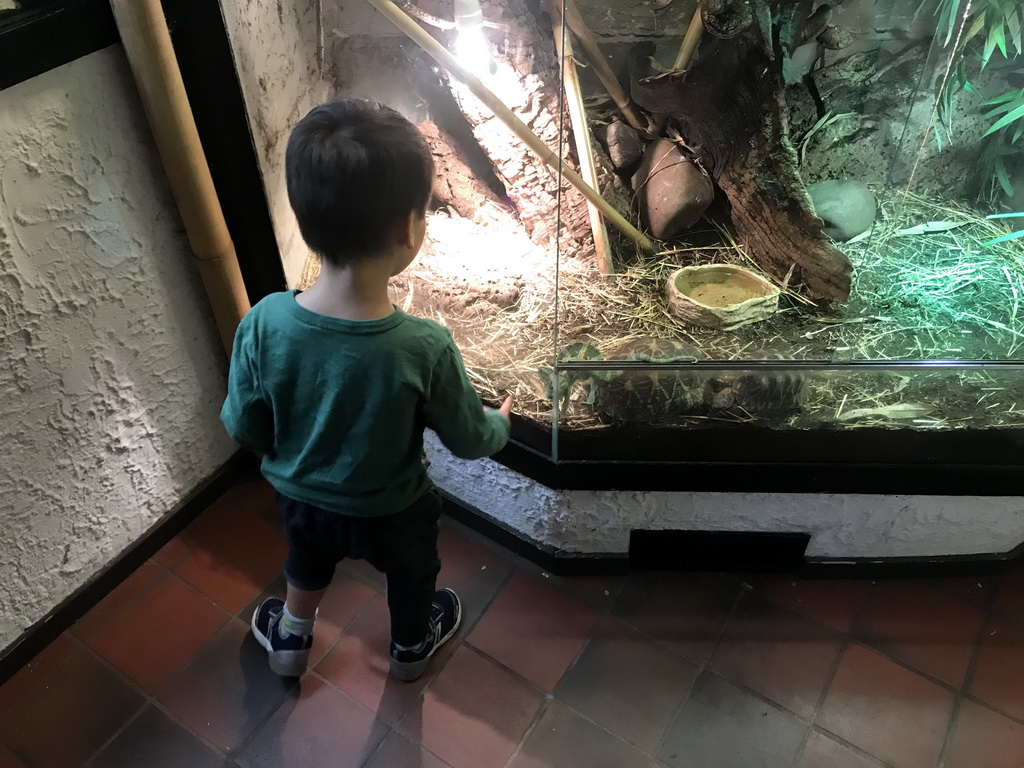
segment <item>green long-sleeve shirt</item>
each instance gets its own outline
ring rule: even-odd
[[[432,321],[408,315],[397,309],[385,318],[368,321],[349,321],[317,314],[299,305],[292,291],[270,295],[253,307],[237,329],[230,369],[228,394],[221,416],[229,434],[241,445],[264,455],[262,470],[269,482],[284,495],[322,508],[349,515],[372,516],[399,512],[432,487],[421,458],[424,427],[433,428],[447,448],[460,458],[477,458],[493,454],[509,440],[509,422],[497,411],[485,411],[465,372],[462,359],[448,330]]]

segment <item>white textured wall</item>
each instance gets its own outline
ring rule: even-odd
[[[308,253],[288,203],[284,171],[285,148],[292,126],[313,107],[329,98],[334,90],[323,81],[321,70],[324,58],[318,0],[220,0],[263,176],[265,190],[289,286],[295,286],[299,281]]]
[[[427,435],[432,477],[440,488],[525,537],[568,553],[626,555],[632,529],[810,533],[809,558],[879,558],[998,553],[1009,551],[1024,540],[1024,499],[1013,497],[886,496],[875,495],[554,491],[489,460],[466,462],[453,458],[432,435]]]
[[[217,419],[225,385],[226,362],[121,48],[117,45],[0,92],[0,486],[0,650],[101,569],[215,471],[234,452]]]

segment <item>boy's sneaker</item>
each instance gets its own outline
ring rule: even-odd
[[[458,596],[448,588],[435,592],[431,607],[428,634],[425,640],[418,647],[411,649],[401,649],[392,641],[390,651],[390,673],[399,680],[410,681],[418,679],[425,671],[431,657],[437,649],[454,636],[461,622],[461,606]]]
[[[286,677],[299,677],[306,671],[313,635],[301,635],[282,632],[281,623],[283,617],[284,601],[277,598],[268,598],[259,605],[252,616],[251,625],[253,634],[257,641],[267,650],[271,669],[279,675]]]

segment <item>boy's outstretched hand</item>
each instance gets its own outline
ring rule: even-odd
[[[510,420],[510,415],[513,407],[514,399],[512,395],[508,395],[502,404],[497,410],[508,420]],[[485,410],[495,410],[489,408],[485,405]]]

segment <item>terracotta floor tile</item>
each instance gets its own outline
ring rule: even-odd
[[[78,647],[60,664],[59,671],[34,688],[29,696],[16,707],[8,709],[0,719],[0,738],[32,768],[68,768],[82,765],[94,753],[144,705],[144,697],[101,661],[84,649]]]
[[[173,537],[156,552],[151,559],[152,562],[164,568],[171,569],[176,565],[190,552],[194,545],[194,542],[190,541],[185,533],[181,532]]]
[[[697,668],[643,635],[614,619],[607,618],[602,620],[580,658],[564,677],[556,692],[558,698],[593,720],[649,752],[654,752],[696,675]]]
[[[230,613],[237,613],[265,588],[282,570],[287,553],[287,547],[282,534],[263,521],[258,519],[245,521],[217,529],[204,538],[175,568],[174,572],[197,588]]]
[[[954,577],[950,578],[938,578],[927,580],[928,585],[940,591],[963,600],[983,609],[988,609],[993,603],[1000,584],[1001,579],[990,577]]]
[[[375,711],[385,722],[396,723],[416,701],[422,689],[432,681],[457,646],[457,639],[452,640],[435,653],[424,676],[413,682],[398,681],[389,675],[390,618],[385,598],[377,596],[351,625],[317,667],[316,671],[365,706]]]
[[[0,685],[0,719],[7,710],[14,706],[20,706],[39,689],[47,684],[49,679],[71,655],[80,647],[67,632],[59,636],[2,685]]]
[[[365,584],[339,571],[328,588],[319,608],[314,630],[314,640],[310,655],[309,667],[315,667],[335,644],[344,630],[358,614],[366,608],[377,593]],[[248,622],[256,608],[265,599],[270,597],[286,598],[286,585],[283,575],[279,575],[269,586],[238,614],[239,618]]]
[[[1004,617],[1014,621],[1019,624],[1024,625],[1024,566],[1018,566],[1005,576],[997,590],[992,606],[993,612]]]
[[[959,689],[963,683],[985,614],[980,608],[921,584],[908,582],[878,583],[871,587],[853,634],[865,644],[877,648],[915,669]]]
[[[817,724],[895,768],[932,768],[937,764],[955,699],[952,692],[860,645],[852,644],[845,651],[842,661],[817,718]]]
[[[828,579],[812,580],[772,577],[759,581],[756,590],[766,595],[775,602],[806,617],[844,633],[849,631],[864,602],[867,583],[862,581],[832,580]]]
[[[397,732],[391,731],[384,740],[378,750],[364,768],[451,768],[451,766],[420,746],[413,743]]]
[[[801,758],[796,764],[796,768],[884,768],[883,764],[872,758],[867,757],[819,732],[812,732],[807,739]]]
[[[712,665],[727,678],[747,686],[807,720],[811,719],[833,673],[844,639],[839,633],[775,605],[759,595],[748,591],[741,596],[726,625],[722,639],[711,660]]]
[[[672,768],[737,768],[751,766],[764,766],[768,768],[789,768],[795,761],[807,727],[791,715],[736,687],[714,674],[705,671],[698,679],[690,695],[667,734],[657,757]]]
[[[556,700],[551,702],[546,712],[527,738],[516,757],[509,763],[509,768],[649,768],[650,758],[635,747],[586,720],[567,706]]]
[[[231,488],[215,501],[201,514],[185,528],[180,537],[190,547],[201,543],[212,535],[230,525],[238,525],[241,521],[248,520],[264,519],[271,514],[275,506],[273,490],[265,480],[260,477],[253,477],[237,484]]]
[[[250,635],[249,624],[234,618],[161,693],[158,700],[174,717],[222,751],[234,753],[257,726],[284,701],[294,686],[294,681],[277,676],[269,668],[266,652]]]
[[[719,633],[740,589],[740,581],[731,575],[658,572],[633,572],[629,577],[613,608],[612,613],[693,661],[701,664],[708,659],[717,643]]]
[[[1024,764],[1024,726],[970,700],[963,700],[943,762],[943,768],[1021,768]]]
[[[0,741],[0,768],[27,768],[19,757],[4,744]]]
[[[383,573],[377,570],[365,560],[345,559],[338,565],[337,572],[344,574],[363,583],[377,592],[383,595],[386,591],[386,579]]]
[[[456,768],[503,768],[534,719],[544,700],[542,692],[523,682],[466,646],[460,646],[422,698],[401,721],[398,730],[410,739],[419,741],[429,750]]]
[[[124,768],[128,766],[151,768],[221,768],[225,759],[211,750],[169,717],[158,708],[150,705],[89,763],[87,768]]]
[[[548,578],[549,582],[554,586],[581,600],[601,612],[607,612],[617,599],[625,585],[627,579],[627,575],[597,576],[558,576],[551,574]]]
[[[588,638],[598,618],[596,611],[578,600],[528,574],[516,571],[467,638],[468,642],[547,691],[551,691],[576,657]]]
[[[512,565],[498,554],[455,530],[443,526],[440,531],[438,546],[442,567],[437,580],[438,588],[450,587],[458,594],[463,605],[463,635],[469,631],[506,580],[512,569]]]
[[[109,593],[75,623],[70,630],[75,636],[85,641],[90,640],[106,627],[160,578],[165,575],[165,571],[152,563],[145,562]]]
[[[237,761],[240,768],[359,768],[376,749],[389,728],[369,710],[313,675],[308,675],[300,681],[298,694],[285,701],[245,748]]]
[[[1024,678],[1024,630],[1009,622],[995,619],[983,629],[971,681],[968,690],[971,695],[991,707],[1018,719],[1024,719],[1024,687],[1021,683]]]
[[[178,579],[168,574],[151,588],[144,597],[129,606],[91,641],[91,647],[147,691],[156,692],[179,670],[186,664],[229,618],[225,613]]]

